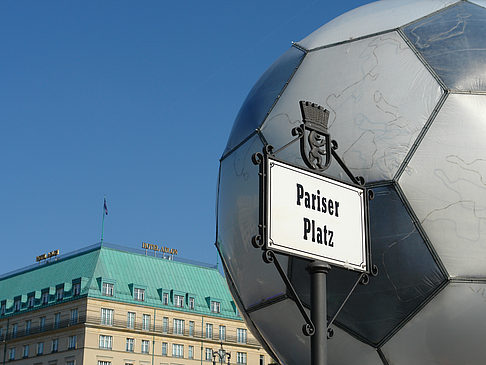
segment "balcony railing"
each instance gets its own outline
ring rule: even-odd
[[[8,333],[3,333],[0,337],[0,342],[7,341],[23,337],[51,331],[65,328],[80,324],[86,322],[86,315],[79,315],[77,321],[73,321],[70,319],[62,320],[58,322],[46,322],[42,327],[40,323],[36,325],[31,325],[30,329],[28,330],[25,328],[18,329],[15,333],[12,332],[12,328],[13,327],[9,326]]]
[[[178,336],[191,337],[199,339],[203,339],[216,341],[216,342],[245,344],[255,346],[259,346],[259,343],[255,339],[248,337],[245,342],[239,342],[237,336],[226,334],[225,339],[220,339],[217,331],[213,332],[212,336],[207,337],[205,331],[197,330],[189,331],[188,321],[185,321],[184,331],[180,331],[171,324],[165,328],[160,319],[157,320],[154,327],[153,318],[148,325],[144,327],[142,321],[136,321],[132,326],[128,326],[128,320],[113,320],[110,324],[102,323],[102,319],[101,316],[89,316],[86,321],[87,324],[96,325],[100,325],[113,328],[126,329],[143,332],[152,333],[163,335]]]
[[[154,327],[153,318],[146,328],[141,321],[135,321],[132,327],[128,327],[128,320],[112,320],[111,323],[102,323],[102,316],[88,316],[79,314],[78,321],[62,320],[57,323],[53,322],[46,322],[44,326],[36,325],[32,325],[29,332],[24,328],[17,330],[14,336],[12,332],[12,327],[9,327],[8,332],[0,335],[0,342],[16,339],[23,337],[70,327],[78,324],[99,325],[103,327],[139,331],[154,334],[186,337],[209,340],[231,344],[243,344],[254,346],[260,346],[258,342],[252,337],[248,337],[245,342],[239,342],[237,336],[226,334],[222,340],[217,331],[213,331],[212,336],[206,336],[206,332],[199,330],[189,331],[188,321],[185,321],[184,331],[178,331],[172,324],[165,328],[159,319]]]

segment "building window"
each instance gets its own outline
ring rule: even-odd
[[[195,322],[193,321],[189,321],[189,336],[194,336],[194,334]]]
[[[21,300],[19,299],[15,299],[14,304],[14,311],[16,312],[20,311],[21,305]]]
[[[98,361],[98,365],[111,365],[111,361]]]
[[[205,351],[205,360],[207,361],[211,361],[212,359],[212,349],[208,348],[206,348]]]
[[[8,359],[10,360],[14,360],[15,358],[15,348],[10,348],[9,351]]]
[[[54,327],[55,329],[59,328],[60,324],[60,319],[61,313],[59,312],[57,313],[55,313],[54,318]]]
[[[67,365],[75,365],[75,360],[69,360],[71,361],[67,361],[66,364]]]
[[[142,329],[143,330],[150,330],[150,322],[151,316],[147,314],[143,314]]]
[[[141,348],[141,352],[145,354],[148,354],[149,352],[149,340],[142,340]]]
[[[79,318],[78,313],[78,309],[76,308],[72,309],[71,308],[70,323],[71,325],[79,323],[78,322]]]
[[[189,300],[189,309],[194,310],[195,308],[195,299],[194,297],[190,297]]]
[[[194,359],[194,346],[189,345],[188,348],[188,358],[190,359]]]
[[[246,343],[247,341],[247,330],[245,329],[238,328],[237,331],[237,342],[240,343]]]
[[[167,342],[162,342],[162,356],[167,356],[167,352],[168,344]]]
[[[0,313],[1,315],[5,315],[6,311],[6,303],[4,300],[1,304],[0,309]]]
[[[164,292],[163,295],[163,305],[168,305],[169,303],[169,294]]]
[[[33,307],[35,303],[35,299],[34,295],[30,295],[28,298],[28,308],[32,308]]]
[[[76,348],[77,336],[75,335],[71,336],[69,336],[68,341],[68,349],[74,349]]]
[[[80,295],[81,284],[79,283],[74,283],[73,286],[72,290],[73,292],[73,296],[77,296]]]
[[[101,324],[104,325],[113,325],[113,315],[114,311],[113,309],[101,308]]]
[[[56,289],[56,299],[57,301],[61,301],[63,298],[64,293],[64,289],[61,287]]]
[[[44,315],[44,317],[40,317],[40,321],[39,326],[40,331],[44,331],[45,330],[45,326],[46,318]]]
[[[41,302],[43,305],[48,304],[49,298],[49,292],[47,291],[43,292],[42,293],[41,298]]]
[[[220,302],[215,301],[211,301],[210,305],[211,309],[211,312],[216,313],[220,313]]]
[[[103,282],[102,287],[102,295],[107,296],[113,296],[114,294],[114,284],[105,282]]]
[[[37,342],[37,355],[42,355],[43,353],[44,348],[44,344],[43,342],[39,342],[38,344]]]
[[[246,364],[247,362],[247,353],[243,352],[237,352],[237,364]]]
[[[99,348],[102,349],[112,349],[112,336],[102,335],[100,335],[99,338]]]
[[[28,345],[24,345],[23,348],[23,358],[27,358],[29,355],[29,345],[27,344]]]
[[[52,340],[51,348],[51,352],[57,352],[58,350],[58,340],[57,338]]]
[[[127,328],[131,328],[133,329],[135,325],[136,316],[135,312],[128,312],[127,315]]]
[[[31,322],[32,322],[31,320],[27,320],[25,323],[25,333],[26,335],[30,334],[31,328]]]
[[[208,338],[212,339],[213,335],[213,325],[208,323],[206,325],[206,338]]]
[[[179,295],[175,295],[174,298],[174,304],[177,308],[178,307],[182,308],[184,303],[184,296]]]
[[[184,357],[184,346],[180,344],[173,344],[172,351],[172,355],[173,357],[182,358]]]
[[[167,317],[163,317],[163,321],[162,332],[164,333],[168,333],[169,322],[169,318]]]
[[[265,365],[264,359],[264,355],[260,355],[260,360],[259,365]]]
[[[13,324],[12,327],[12,338],[16,338],[17,336],[18,328],[18,324]]]
[[[174,334],[183,335],[184,333],[184,320],[178,319],[174,319],[173,322],[173,332]]]
[[[144,301],[145,295],[145,290],[140,288],[134,288],[134,300],[140,301]]]
[[[126,351],[131,352],[135,351],[134,350],[134,347],[135,339],[133,338],[127,338],[126,341]]]
[[[219,340],[224,341],[226,340],[226,326],[224,326],[220,325],[219,328]]]

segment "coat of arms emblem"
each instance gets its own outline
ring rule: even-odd
[[[324,171],[329,167],[331,160],[331,142],[327,127],[329,116],[329,111],[314,103],[307,101],[299,101],[303,123],[300,127],[303,134],[300,140],[300,147],[301,155],[307,167],[319,171]]]

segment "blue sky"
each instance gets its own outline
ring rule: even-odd
[[[137,248],[145,241],[178,249],[179,256],[210,263],[216,263],[215,236],[215,208],[219,160],[238,110],[251,87],[270,64],[291,45],[336,16],[371,1],[346,0],[339,2],[297,0],[261,1],[82,1],[0,1],[0,243],[2,248],[0,274],[34,263],[36,255],[56,249],[66,253],[100,241],[103,197],[107,197],[109,213],[105,221],[104,241]]]

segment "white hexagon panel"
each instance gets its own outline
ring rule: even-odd
[[[291,130],[302,122],[298,101],[305,100],[318,104],[329,111],[328,132],[338,145],[337,152],[354,176],[362,175],[375,196],[370,205],[371,257],[379,272],[367,285],[359,285],[346,300],[358,277],[358,273],[334,267],[327,276],[327,310],[335,335],[328,341],[330,365],[481,364],[486,352],[479,339],[484,334],[486,269],[486,145],[483,141],[486,136],[486,5],[485,0],[463,1],[441,0],[382,0],[351,11],[330,22],[293,46],[270,67],[251,90],[236,119],[221,161],[218,192],[217,245],[231,290],[249,326],[276,361],[282,364],[310,364],[310,339],[301,331],[305,321],[303,314],[311,311],[309,260],[278,254],[278,261],[289,283],[285,283],[275,265],[264,263],[261,250],[252,247],[251,239],[259,233],[260,209],[258,168],[251,160],[251,155],[271,145],[277,158],[298,166],[304,166],[298,143],[287,145],[293,138]],[[324,175],[344,180],[350,179],[334,158]]]

